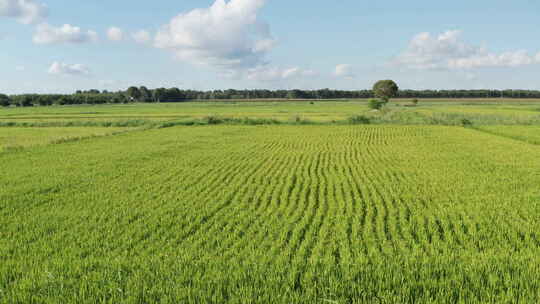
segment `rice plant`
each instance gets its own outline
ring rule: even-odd
[[[459,126],[325,125],[248,125],[175,126],[26,149],[0,156],[0,303],[535,303],[540,293],[540,208],[539,146],[527,142]]]

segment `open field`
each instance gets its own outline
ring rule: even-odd
[[[536,145],[540,145],[540,126],[534,125],[536,126],[482,126],[477,129],[497,135],[506,137],[527,142]]]
[[[427,102],[416,108],[395,106],[387,113],[369,113],[364,102],[283,103],[147,105],[0,109],[0,122],[21,120],[39,126],[35,119],[55,119],[61,127],[0,127],[0,145],[8,139],[27,148],[0,153],[0,303],[434,303],[536,303],[540,295],[540,124],[540,103],[471,105]],[[167,116],[165,122],[202,118],[213,115],[220,117],[283,119],[284,125],[242,125],[238,123],[134,129],[62,126],[67,122],[117,118],[149,121]],[[358,114],[369,116],[373,125],[338,124]],[[111,134],[80,140],[62,140],[62,144],[46,145],[57,138],[73,138]],[[294,125],[294,116],[301,116],[312,123]],[[461,119],[470,119],[473,125],[459,126]]]
[[[343,119],[360,111],[367,111],[366,103],[357,101],[349,102],[322,102],[312,105],[308,102],[200,102],[177,103],[171,104],[145,104],[123,105],[57,107],[41,107],[36,109],[14,108],[4,111],[0,110],[0,123],[15,122],[21,121],[26,122],[69,121],[120,121],[145,119],[151,121],[199,119],[210,115],[237,118],[245,117],[256,118],[271,118],[280,119],[285,121],[299,115],[317,121],[327,121]]]
[[[376,116],[383,123],[415,123],[430,124],[429,119],[434,116],[444,119],[451,115],[456,117],[461,116],[480,121],[487,119],[489,123],[520,124],[540,123],[540,100],[421,100],[419,107],[409,108],[404,106],[410,104],[410,100],[400,100],[391,104],[388,115],[372,114],[368,108],[366,100],[352,100],[350,101],[304,101],[288,102],[284,101],[262,102],[231,101],[211,102],[196,102],[161,104],[104,105],[96,106],[62,106],[0,109],[0,125],[37,126],[67,126],[71,125],[88,126],[123,126],[170,122],[177,122],[199,120],[209,116],[240,119],[244,118],[259,119],[272,119],[283,122],[290,122],[300,119],[318,123],[329,123],[343,121],[354,115]],[[404,113],[408,116],[406,120],[399,116]]]
[[[60,127],[58,128],[0,128],[0,152],[4,149],[17,149],[21,148],[48,144],[99,136],[109,135],[128,130],[121,128],[104,128],[88,127],[84,128],[80,127]]]

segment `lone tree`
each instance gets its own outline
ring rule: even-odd
[[[375,96],[375,97],[380,98],[384,103],[388,103],[389,99],[396,96],[399,90],[398,86],[394,81],[390,80],[381,80],[376,83],[373,88],[373,92]]]

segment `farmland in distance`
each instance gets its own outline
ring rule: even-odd
[[[177,126],[143,130],[0,153],[0,302],[185,303],[438,303],[535,302],[539,294],[540,200],[540,151],[534,131],[522,132],[531,126],[490,126],[384,125],[258,125]],[[511,110],[513,114],[534,117],[534,106],[525,111]],[[514,138],[516,133],[529,139]]]

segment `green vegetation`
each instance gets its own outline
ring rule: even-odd
[[[243,120],[261,120],[276,121],[284,124],[294,122],[299,118],[303,121],[316,124],[346,123],[352,116],[361,115],[368,117],[373,124],[417,124],[460,125],[460,121],[467,119],[477,125],[523,125],[540,124],[540,102],[532,100],[528,101],[497,100],[483,101],[448,101],[424,100],[416,107],[405,107],[411,104],[411,99],[402,100],[394,99],[392,103],[385,107],[385,111],[371,112],[367,100],[335,101],[317,101],[312,103],[304,101],[286,102],[282,101],[264,102],[199,102],[147,104],[77,106],[62,106],[0,109],[0,126],[37,127],[68,127],[73,126],[86,127],[128,127],[185,124],[201,124],[209,116],[217,117],[225,121],[237,123]]]
[[[74,127],[62,128],[0,128],[0,152],[3,150],[15,150],[27,147],[50,144],[83,139],[92,137],[116,134],[129,130],[122,128],[116,128]]]
[[[93,302],[112,303],[187,302],[341,303],[381,301],[385,303],[534,302],[540,290],[539,234],[540,200],[538,166],[538,146],[465,128],[418,126],[202,126],[150,130],[32,149],[22,153],[0,154],[3,169],[0,173],[0,228],[0,287],[3,302]]]
[[[433,303],[535,303],[540,293],[540,188],[540,102],[446,102],[423,100],[415,107],[408,107],[412,100],[395,100],[380,111],[371,111],[366,101],[346,101],[147,104],[84,106],[64,106],[0,109],[0,303]]]
[[[0,94],[0,107],[6,107],[10,105],[10,99],[7,95],[3,94]]]
[[[382,101],[377,99],[370,99],[368,102],[368,108],[372,109],[373,110],[379,110],[383,108],[386,104],[387,103],[386,101]]]
[[[476,129],[495,135],[509,138],[526,142],[531,144],[540,145],[540,126],[481,126]]]
[[[393,81],[391,80],[381,80],[374,84],[373,88],[373,92],[374,96],[380,99],[385,103],[386,103],[392,98],[397,96],[399,89],[398,85]]]
[[[349,91],[325,89],[313,90],[262,90],[258,89],[250,90],[236,90],[232,89],[207,91],[183,90],[176,88],[163,88],[149,89],[143,86],[139,87],[133,86],[124,91],[110,92],[105,90],[101,91],[94,89],[83,91],[79,90],[74,94],[29,94],[5,96],[0,96],[0,106],[10,106],[23,107],[61,105],[76,105],[125,104],[139,102],[150,103],[200,101],[204,100],[223,101],[270,100],[300,99],[304,100],[355,99],[366,99],[375,97],[383,99],[393,97],[411,99],[415,98],[448,99],[456,100],[471,99],[495,99],[500,100],[509,99],[514,101],[536,99],[540,99],[540,91],[528,90],[402,90],[396,93],[397,85],[391,81],[383,81],[379,84],[387,88],[381,91],[377,86],[374,90],[355,90]],[[382,91],[384,95],[380,95]]]

